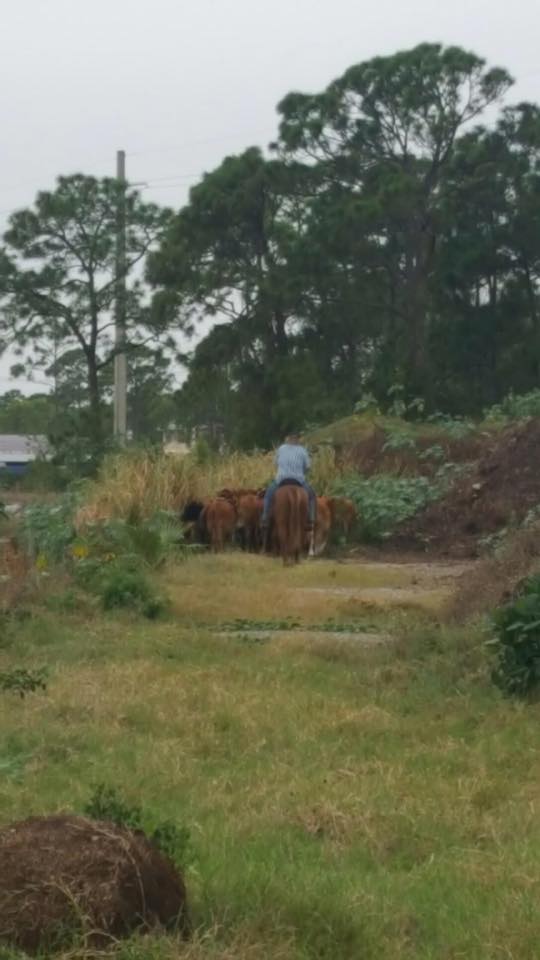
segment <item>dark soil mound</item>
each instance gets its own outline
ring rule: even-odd
[[[445,497],[429,506],[426,510],[403,526],[393,541],[402,548],[432,549],[448,556],[462,557],[478,555],[479,541],[511,525],[520,523],[532,509],[540,505],[540,420],[536,419],[505,430],[490,444],[490,448],[480,460],[456,482]]]
[[[188,930],[185,886],[173,865],[139,832],[133,832],[105,822],[97,822],[73,816],[34,817],[0,829],[0,940],[31,953],[58,947],[79,935],[84,937],[88,945],[103,946],[109,939],[123,937],[136,930],[145,931],[159,925],[175,929],[185,936]]]

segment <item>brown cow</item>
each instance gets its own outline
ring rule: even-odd
[[[204,509],[202,517],[209,535],[211,547],[215,553],[224,549],[227,542],[232,542],[236,525],[237,514],[235,508],[231,502],[223,498],[218,497],[209,501]]]
[[[239,496],[237,514],[237,528],[242,536],[243,548],[253,552],[257,552],[261,545],[261,521],[263,509],[263,500],[252,492]]]
[[[332,525],[332,510],[330,498],[324,496],[317,498],[317,503],[316,520],[314,534],[314,552],[316,556],[320,556],[326,548]]]
[[[346,538],[348,538],[351,528],[358,519],[358,515],[356,507],[352,500],[342,497],[329,498],[329,504],[332,516],[332,522],[333,526],[341,528]]]
[[[273,514],[277,539],[279,546],[279,552],[283,560],[284,565],[300,562],[300,558],[303,551],[308,520],[308,498],[306,490],[297,485],[287,484],[278,488],[274,496],[273,509]]]

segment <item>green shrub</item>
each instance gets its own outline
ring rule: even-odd
[[[140,806],[126,804],[114,788],[100,784],[84,808],[85,815],[96,820],[108,821],[132,830],[142,830],[159,850],[180,868],[186,868],[192,857],[190,833],[187,828],[179,826],[172,821],[154,822],[152,816]]]
[[[516,599],[495,612],[493,618],[495,637],[488,642],[496,657],[496,667],[493,673],[494,682],[507,694],[524,697],[540,689],[540,576],[525,581]]]
[[[446,414],[440,413],[435,413],[427,418],[427,422],[435,424],[451,438],[456,440],[460,440],[474,432],[475,428],[473,421],[459,417],[452,417]]]
[[[407,449],[412,450],[416,450],[416,441],[408,428],[400,425],[393,425],[386,428],[385,433],[386,438],[383,447],[383,452],[402,450]]]
[[[117,560],[103,566],[98,575],[98,590],[104,611],[119,608],[131,608],[154,620],[165,610],[165,604],[155,593],[142,569],[133,564],[133,560],[126,557]]]
[[[169,556],[183,554],[186,550],[182,531],[175,516],[164,511],[159,511],[149,521],[141,522],[132,515],[129,520],[113,519],[98,522],[87,527],[83,536],[79,537],[74,545],[74,554],[94,558],[127,555],[137,555],[150,566],[156,568],[162,565]]]
[[[486,420],[504,422],[514,419],[526,419],[532,417],[540,417],[540,389],[536,389],[528,393],[521,395],[515,395],[511,392],[499,403],[485,410],[484,415]]]
[[[371,540],[379,540],[388,536],[403,522],[416,514],[430,502],[438,498],[443,493],[443,485],[424,477],[398,477],[388,474],[379,474],[368,478],[363,478],[355,475],[347,477],[336,489],[336,493],[352,499],[357,508],[364,537]]]
[[[71,492],[63,495],[52,503],[38,503],[28,506],[23,513],[20,527],[22,544],[32,556],[42,556],[48,565],[62,562],[65,558],[67,548],[74,538],[73,516],[77,505],[77,496]]]

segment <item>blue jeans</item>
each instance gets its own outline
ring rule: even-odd
[[[284,481],[273,481],[267,488],[264,496],[262,524],[267,526],[269,518],[274,495],[279,486]],[[316,506],[316,494],[312,487],[305,481],[298,481],[308,494],[308,500],[309,520],[311,524],[315,524]]]

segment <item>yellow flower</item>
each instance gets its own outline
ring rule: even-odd
[[[45,554],[40,553],[37,557],[36,562],[36,566],[38,570],[43,571],[47,568],[48,563],[47,562],[47,558]]]
[[[87,557],[89,553],[88,547],[84,544],[75,544],[72,549],[72,554],[75,558],[79,559],[83,559]]]

